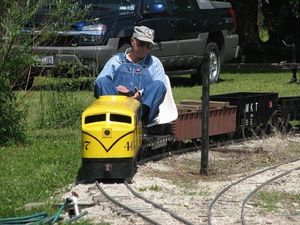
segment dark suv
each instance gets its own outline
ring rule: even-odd
[[[238,35],[234,33],[236,24],[234,11],[231,7],[231,3],[203,0],[104,0],[100,1],[92,0],[81,0],[81,4],[88,5],[89,9],[85,21],[76,22],[67,32],[57,32],[58,37],[54,41],[44,42],[43,45],[33,47],[33,51],[37,56],[41,63],[41,67],[52,68],[64,64],[74,64],[87,70],[92,70],[94,75],[98,74],[105,62],[115,53],[122,51],[129,46],[129,39],[132,34],[134,25],[145,25],[155,30],[155,41],[158,44],[153,48],[152,53],[160,58],[166,70],[168,75],[181,74],[191,74],[195,82],[201,81],[202,60],[205,52],[209,53],[210,57],[210,82],[218,82],[221,63],[232,59],[237,55],[238,47]]]

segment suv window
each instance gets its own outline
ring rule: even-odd
[[[172,1],[173,3],[173,8],[175,12],[182,12],[191,11],[192,9],[192,4],[191,0],[174,0]]]
[[[88,6],[92,9],[99,10],[106,10],[119,11],[120,13],[127,12],[127,13],[134,12],[136,8],[137,4],[137,0],[81,0],[81,4],[87,6]]]
[[[168,9],[168,5],[166,1],[167,0],[145,0],[144,5],[144,12],[148,12],[150,8],[150,5],[154,3],[159,3],[163,4],[166,8],[166,11],[170,11]]]

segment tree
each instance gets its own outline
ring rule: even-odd
[[[35,59],[31,52],[31,45],[38,40],[42,40],[48,37],[49,34],[56,29],[64,30],[66,26],[82,16],[83,14],[79,7],[78,1],[72,0],[35,0],[19,1],[1,0],[1,6],[0,11],[1,15],[0,28],[0,100],[0,145],[4,144],[10,141],[17,141],[24,140],[26,109],[21,107],[17,99],[17,93],[14,89],[14,85],[21,80],[28,82],[29,69],[35,61]],[[32,32],[35,28],[35,15],[42,7],[51,8],[47,18],[49,23],[45,26],[43,30],[36,35]],[[28,32],[23,32],[26,26]]]
[[[236,11],[237,23],[237,33],[239,34],[241,50],[242,59],[248,62],[253,61],[256,56],[260,48],[261,42],[259,38],[259,31],[257,22],[258,14],[258,0],[230,0],[233,7]]]
[[[300,0],[290,0],[286,1],[276,0],[272,0],[266,1],[262,1],[262,13],[264,17],[263,27],[268,31],[269,39],[266,43],[266,47],[271,54],[277,58],[282,60],[287,59],[291,57],[291,50],[286,48],[281,41],[284,40],[290,44],[295,43],[300,50],[300,38],[299,34],[300,26],[299,20],[300,22]]]
[[[30,61],[30,52],[27,48],[26,43],[20,44],[20,34],[22,27],[31,16],[30,6],[22,2],[21,3],[7,0],[2,1],[1,15],[0,32],[1,36],[0,43],[1,47],[0,52],[0,113],[0,145],[12,140],[13,141],[17,141],[24,140],[24,119],[26,114],[26,110],[19,107],[17,101],[16,94],[11,87],[11,81],[19,78],[19,74],[21,74]],[[36,6],[37,1],[32,1],[32,7]]]
[[[237,19],[237,33],[239,33],[242,58],[244,62],[272,62],[287,59],[288,55],[290,55],[290,49],[286,49],[282,43],[282,39],[287,39],[288,42],[295,42],[299,50],[300,44],[299,30],[300,25],[299,21],[300,17],[300,0],[289,0],[285,1],[279,0],[229,0],[232,4],[236,11]],[[266,37],[262,39],[260,35],[262,30]],[[300,52],[298,49],[298,55]]]

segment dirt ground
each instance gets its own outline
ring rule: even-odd
[[[132,187],[146,197],[148,197],[187,218],[194,224],[207,224],[207,222],[201,217],[207,213],[207,207],[209,203],[222,188],[240,177],[258,170],[293,159],[300,158],[300,134],[290,134],[286,135],[278,134],[274,134],[273,136],[231,145],[210,149],[209,154],[209,176],[200,176],[200,159],[201,155],[200,151],[169,157],[158,162],[151,162],[139,167],[137,172],[133,180]],[[273,183],[252,199],[247,209],[252,216],[256,224],[300,224],[300,173],[296,171],[278,182]],[[120,214],[111,203],[104,200],[92,207],[88,207],[81,209],[88,212],[84,218],[95,224],[147,224],[142,222],[136,222],[132,216],[124,216],[120,218]],[[62,197],[64,198],[70,195],[71,191],[76,191],[79,195],[79,202],[84,203],[93,203],[92,194],[93,184],[85,185],[70,185],[69,189]],[[225,224],[217,220],[216,224]],[[226,222],[226,216],[221,219]],[[235,224],[240,224],[237,220]]]

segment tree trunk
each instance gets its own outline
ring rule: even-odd
[[[296,12],[294,7],[291,3],[291,1],[272,0],[267,3],[266,1],[262,1],[262,12],[264,16],[264,26],[268,31],[269,35],[269,39],[266,46],[269,53],[274,60],[284,60],[291,61],[292,55],[292,49],[284,45],[282,41],[284,40],[287,44],[295,44],[300,50],[299,24],[299,18],[297,18]],[[299,56],[299,49],[298,51],[297,51]]]
[[[259,51],[261,43],[259,37],[259,32],[257,23],[258,13],[258,0],[229,0],[236,11],[237,21],[237,33],[239,34],[242,60],[248,62],[260,60]]]

